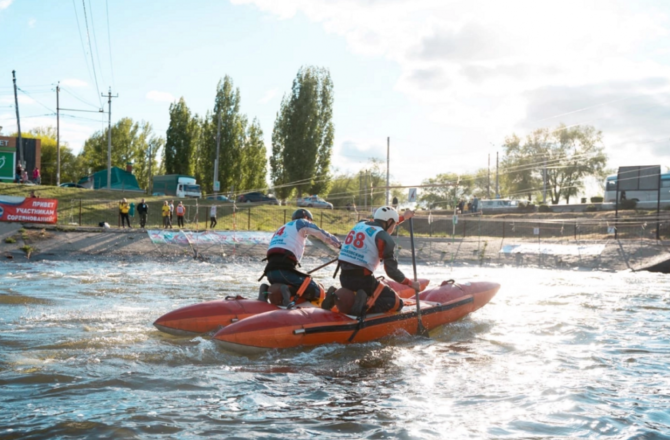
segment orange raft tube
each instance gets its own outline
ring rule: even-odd
[[[153,324],[160,331],[178,336],[194,336],[215,331],[246,318],[266,312],[280,310],[280,307],[269,303],[237,296],[224,299],[214,300],[192,305],[186,306],[170,312],[157,319]],[[410,298],[414,296],[414,291],[409,287],[390,280],[384,281],[403,298]],[[419,279],[422,291],[428,285],[429,280]],[[311,303],[304,303],[306,307],[315,308]],[[297,307],[304,307],[301,303]]]
[[[400,332],[417,333],[418,324],[415,300],[405,300],[405,307],[399,312],[370,315],[361,321],[354,317],[317,308],[306,308],[271,311],[254,316],[223,328],[214,335],[213,340],[225,350],[243,354],[256,354],[267,350],[303,346],[312,346],[330,343],[357,343],[375,340]],[[422,322],[425,328],[429,331],[445,324],[458,320],[488,303],[500,288],[500,284],[488,282],[478,282],[459,284],[444,282],[440,287],[420,293]]]

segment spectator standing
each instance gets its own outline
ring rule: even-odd
[[[473,199],[473,210],[476,214],[478,212],[479,204],[479,199],[475,196]]]
[[[186,210],[186,209],[182,202],[180,201],[176,208],[176,213],[177,217],[178,227],[184,227],[184,217]]]
[[[32,173],[32,179],[35,184],[40,185],[41,185],[41,176],[39,168],[34,168],[34,169]]]
[[[170,224],[171,229],[172,227],[174,210],[175,209],[173,200],[170,200],[169,205],[168,204],[170,211],[169,210]]]
[[[119,210],[121,218],[121,224],[122,228],[125,228],[125,224],[127,223],[128,227],[131,228],[129,216],[130,206],[126,199],[125,198],[120,202],[119,206]]]
[[[397,210],[399,202],[398,203],[398,198],[394,196],[392,202],[392,204],[393,208]]]
[[[15,182],[20,184],[23,172],[23,171],[22,167],[20,163],[18,163],[16,167],[15,176]]]
[[[145,202],[145,199],[141,199],[141,203],[137,205],[137,211],[139,215],[140,222],[140,226],[141,228],[145,228],[148,212],[148,206]]]
[[[163,207],[162,205],[161,214],[162,212],[163,225],[164,229],[171,228],[172,228],[171,220],[170,215],[170,208],[168,202],[169,201],[165,201]]]
[[[27,170],[23,170],[21,176],[21,183],[25,183],[24,184],[29,182],[29,178],[28,175]]]
[[[215,228],[218,222],[217,221],[217,209],[216,205],[213,204],[210,209],[210,229],[211,229]]]

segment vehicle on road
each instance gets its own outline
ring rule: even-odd
[[[211,194],[213,195],[209,195],[204,199],[209,200],[213,200],[223,202],[228,202],[232,203],[232,200],[227,197],[223,195],[215,195]]]
[[[302,198],[297,198],[297,205],[300,207],[313,207],[327,209],[333,209],[333,204],[323,199],[317,195],[313,195]]]
[[[170,195],[180,198],[192,197],[193,198],[202,198],[201,189],[194,177],[185,175],[172,174],[170,175],[159,175],[153,177],[153,189],[157,192],[162,192],[166,195]]]
[[[639,202],[658,202],[658,194],[657,190],[641,190],[633,191],[629,190],[627,191],[622,191],[625,193],[625,198],[629,200],[635,200]],[[616,202],[617,196],[617,175],[615,174],[606,177],[604,188],[604,203],[612,203]],[[661,203],[666,202],[670,202],[670,172],[660,174]],[[619,196],[621,197],[622,190],[619,190]]]
[[[509,213],[518,212],[518,210],[520,205],[519,200],[505,199],[494,199],[490,200],[480,200],[478,203],[478,208],[483,214],[490,213]]]
[[[279,201],[273,196],[264,194],[259,192],[251,192],[238,196],[237,203],[250,203],[263,204],[280,205]]]

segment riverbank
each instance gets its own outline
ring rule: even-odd
[[[573,239],[533,240],[518,238],[482,237],[462,238],[444,238],[416,237],[415,242],[416,260],[425,264],[464,266],[478,265],[487,266],[535,267],[550,269],[577,269],[610,271],[629,270],[643,270],[656,267],[656,271],[670,272],[670,242],[650,240],[577,240]],[[13,223],[0,223],[0,257],[4,262],[52,260],[60,261],[103,260],[138,261],[144,260],[173,261],[192,259],[221,262],[237,259],[259,260],[265,257],[267,243],[215,243],[189,239],[183,244],[157,244],[142,229],[129,229],[22,225]],[[335,258],[336,252],[315,239],[307,250],[306,267],[323,260]],[[411,263],[411,245],[409,237],[397,237],[400,262]]]

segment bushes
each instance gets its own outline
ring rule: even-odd
[[[602,203],[604,201],[604,197],[600,196],[595,196],[597,197],[591,197],[590,199],[591,203]]]
[[[549,206],[545,204],[541,204],[538,208],[538,212],[545,213],[549,212],[553,212],[553,209]]]
[[[536,207],[533,203],[529,202],[520,202],[517,207],[517,212],[524,213],[531,213],[536,211]]]
[[[637,200],[636,199],[632,199],[628,200],[628,199],[619,202],[619,209],[625,210],[636,209],[637,204]]]
[[[585,210],[587,212],[595,212],[597,211],[597,207],[595,205],[591,204],[587,206]]]

